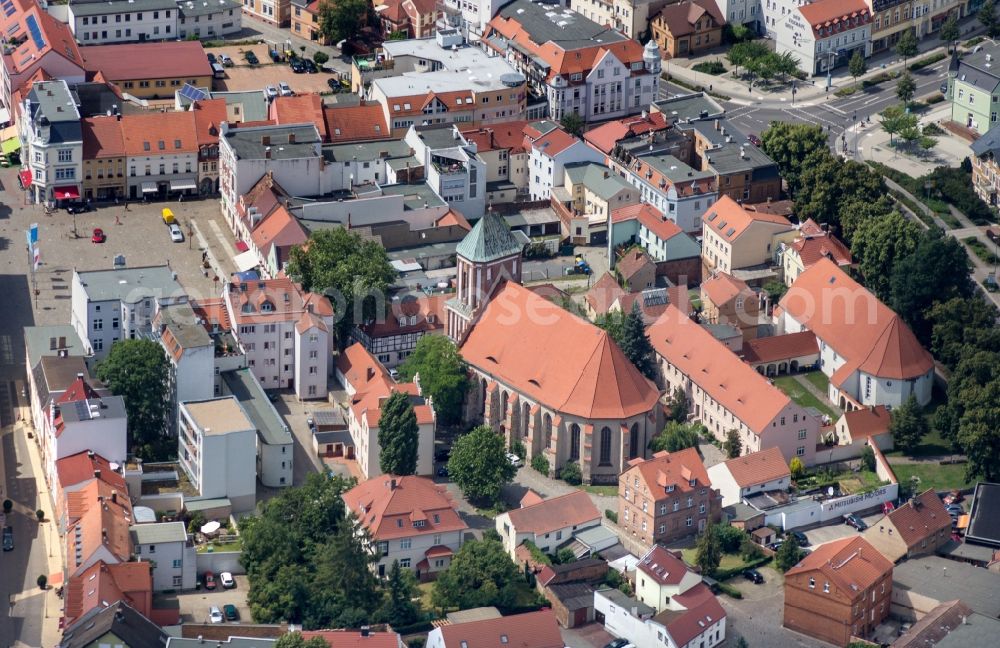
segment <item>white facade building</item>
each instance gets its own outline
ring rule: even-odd
[[[176,31],[178,38],[183,39],[193,36],[200,38],[215,38],[237,33],[242,30],[242,4],[237,0],[177,0],[178,16]]]
[[[611,634],[617,637],[625,638],[636,648],[711,648],[723,642],[726,636],[726,616],[711,618],[711,614],[706,614],[692,625],[700,631],[692,636],[690,632],[682,632],[688,628],[677,628],[675,623],[674,633],[670,629],[670,616],[676,617],[676,613],[656,614],[653,608],[614,589],[601,589],[594,592],[594,610],[604,616],[604,627]]]
[[[178,459],[191,483],[202,498],[229,498],[234,512],[252,511],[255,505],[256,483],[257,430],[235,397],[230,396],[209,400],[181,403],[179,407]]]
[[[565,166],[572,163],[589,162],[603,164],[603,155],[580,140],[560,128],[557,128],[546,133],[532,142],[528,160],[529,190],[531,200],[549,200],[555,182],[563,182]]]
[[[722,495],[722,506],[728,506],[741,502],[744,498],[760,492],[777,491],[789,491],[791,478],[789,469],[780,450],[776,448],[770,448],[722,462],[708,468],[708,474],[712,484]]]
[[[154,592],[161,592],[167,590],[187,590],[194,589],[197,581],[196,568],[196,550],[190,542],[183,521],[170,522],[139,524],[133,525],[130,530],[134,553],[137,560],[153,563],[152,575]]]
[[[256,427],[257,431],[257,475],[264,486],[275,488],[293,485],[294,466],[293,462],[294,446],[290,430],[274,407],[257,379],[249,369],[242,368],[237,370],[221,372],[224,386],[223,393],[237,398],[244,410]]]
[[[498,515],[495,521],[495,528],[500,535],[505,549],[512,559],[516,561],[516,549],[526,541],[531,542],[544,553],[553,554],[583,530],[601,525],[602,515],[591,500],[588,494],[582,491],[574,491],[568,494],[530,503],[522,501],[521,507]]]
[[[68,7],[68,23],[77,40],[84,45],[165,40],[173,40],[178,37],[176,28],[178,9],[176,0],[74,0]]]
[[[825,74],[837,67],[845,66],[857,50],[866,58],[871,55],[871,10],[864,0],[820,0],[808,4],[795,0],[763,0],[768,35],[774,38],[776,52],[780,54],[788,52],[798,58],[799,68],[811,75]]]
[[[153,318],[153,337],[158,340],[163,348],[171,365],[171,399],[173,403],[208,399],[216,395],[214,390],[215,344],[202,324],[198,322],[190,303],[184,302],[161,308]]]
[[[33,201],[53,205],[58,201],[79,199],[82,176],[83,139],[78,108],[66,81],[61,80],[35,82],[24,101],[19,123],[23,162],[29,171],[28,176]]]
[[[487,25],[501,7],[505,4],[504,0],[444,0],[445,11],[453,15],[452,22],[456,22],[464,35],[471,41],[477,40],[482,36]]]
[[[485,213],[486,201],[486,164],[476,153],[474,144],[469,144],[455,124],[423,127],[411,126],[404,140],[413,149],[414,155],[423,165],[427,182],[433,190],[453,208],[469,219],[478,219]]]

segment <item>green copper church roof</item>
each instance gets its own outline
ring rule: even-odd
[[[520,254],[522,249],[522,244],[517,241],[503,217],[489,210],[475,225],[456,248],[457,255],[471,262],[484,263]]]

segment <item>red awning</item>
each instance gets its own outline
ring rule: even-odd
[[[249,250],[248,244],[241,240],[236,241],[236,247],[238,251],[243,252],[245,252]]]
[[[54,188],[54,198],[58,200],[69,199],[78,199],[80,196],[79,189],[75,186],[64,186]]]
[[[22,188],[28,188],[32,183],[32,171],[29,169],[25,169],[20,171],[18,176],[21,184]]]

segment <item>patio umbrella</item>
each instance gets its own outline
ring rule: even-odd
[[[215,533],[222,527],[218,521],[210,521],[201,527],[200,530],[204,535],[210,535]]]

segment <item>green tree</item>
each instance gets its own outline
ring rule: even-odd
[[[560,478],[571,485],[578,485],[582,483],[582,473],[579,464],[575,462],[568,462],[560,469],[559,474]]]
[[[862,449],[860,460],[861,460],[861,465],[863,469],[874,473],[876,469],[876,461],[874,451],[871,446],[866,444]]]
[[[977,19],[987,31],[988,35],[992,38],[996,36],[1000,33],[998,29],[998,22],[996,17],[994,0],[986,0],[981,7],[977,15]]]
[[[320,5],[320,14],[319,18],[320,32],[331,41],[336,42],[356,36],[360,31],[362,27],[369,23],[370,14],[373,10],[371,3],[366,0],[338,0],[325,2]]]
[[[379,423],[378,441],[380,446],[380,469],[385,474],[405,476],[416,474],[419,436],[419,431],[416,416],[408,394],[395,390],[382,405]]]
[[[330,644],[322,637],[319,636],[306,640],[300,632],[287,633],[279,637],[275,644],[275,648],[330,648]]]
[[[549,475],[550,465],[548,460],[545,454],[539,453],[534,456],[531,461],[531,465],[533,469],[542,474],[547,476]]]
[[[650,442],[650,449],[654,452],[664,451],[673,452],[692,447],[697,447],[699,442],[699,435],[707,435],[708,433],[704,426],[698,423],[679,423],[672,420],[667,422],[662,432],[654,437]]]
[[[848,66],[849,72],[854,79],[855,87],[857,84],[857,78],[863,75],[867,70],[867,64],[861,49],[855,49],[854,53],[850,59]]]
[[[749,648],[749,644],[745,638],[741,636],[739,636],[736,641],[735,648]]]
[[[804,162],[816,151],[828,152],[829,146],[827,135],[821,126],[788,122],[773,122],[761,135],[762,147],[769,157],[774,160],[779,169],[781,177],[785,179],[790,193],[794,196],[801,186],[800,177]]]
[[[206,519],[204,515],[201,511],[197,511],[189,516],[188,520],[187,529],[189,534],[194,535],[200,528],[206,524]]]
[[[788,286],[783,282],[779,280],[770,280],[763,284],[762,289],[768,296],[772,304],[776,304],[784,295],[788,291]]]
[[[710,525],[705,531],[698,540],[696,546],[695,564],[701,569],[701,573],[706,576],[711,576],[715,574],[721,562],[722,556],[722,548],[717,525]]]
[[[962,396],[963,414],[959,420],[956,438],[959,445],[968,457],[966,468],[966,479],[974,482],[977,478],[994,483],[1000,478],[1000,377],[995,377],[982,387],[972,388]]]
[[[418,604],[413,601],[419,597],[414,574],[409,570],[405,570],[400,567],[398,560],[394,560],[390,568],[385,586],[385,598],[377,617],[396,627],[410,625],[420,619],[420,609]]]
[[[434,585],[432,593],[433,604],[438,607],[465,609],[487,606],[510,607],[516,599],[516,584],[521,575],[498,539],[485,537],[481,540],[466,541],[452,560],[449,568],[439,576]]]
[[[494,503],[499,497],[502,487],[513,479],[516,469],[507,457],[507,453],[503,436],[494,431],[491,427],[483,425],[458,438],[454,444],[448,464],[448,474],[459,486],[466,497],[472,500]]]
[[[558,565],[568,564],[576,561],[576,557],[572,549],[565,547],[556,551],[553,557],[553,562]]]
[[[667,403],[667,407],[669,411],[669,420],[679,423],[686,422],[689,411],[689,403],[686,393],[682,387],[679,386],[674,389],[669,398]]]
[[[916,91],[917,87],[912,75],[908,72],[904,72],[897,82],[896,94],[905,107],[912,99]]]
[[[611,337],[621,348],[624,337],[626,314],[618,309],[607,313],[598,315],[595,319],[595,324],[600,328],[608,332]]]
[[[350,331],[356,325],[385,316],[384,297],[389,286],[396,276],[384,249],[377,241],[364,239],[358,233],[342,228],[315,230],[305,246],[296,246],[291,250],[287,273],[295,282],[301,282],[305,290],[329,294],[333,299],[337,325],[338,339],[342,347],[348,343]],[[351,4],[357,0],[346,0]]]
[[[965,298],[954,297],[945,301],[940,301],[931,306],[926,316],[931,328],[929,349],[934,357],[950,369],[954,369],[961,359],[966,348],[1000,352],[1000,332],[995,325],[998,315],[997,308],[978,297]]]
[[[850,244],[858,225],[865,221],[886,216],[896,208],[889,194],[884,194],[874,201],[869,201],[865,199],[849,198],[842,204],[837,217],[840,224],[840,233],[843,240]]]
[[[918,42],[913,29],[906,29],[901,35],[896,45],[896,53],[904,59],[904,69],[906,69],[906,65],[908,58],[915,56],[918,52]]]
[[[799,479],[805,475],[805,468],[802,461],[797,457],[793,457],[789,464],[790,472],[792,479]]]
[[[735,553],[739,551],[743,541],[749,537],[745,531],[727,524],[715,524],[721,546],[723,553]]]
[[[800,187],[795,196],[795,209],[799,219],[813,218],[816,222],[829,224],[834,230],[838,230],[841,206],[850,199],[869,202],[876,201],[887,192],[880,174],[873,173],[870,167],[852,160],[845,161],[830,154],[829,149],[812,153],[803,163],[800,178]]]
[[[786,536],[782,545],[775,554],[774,559],[775,565],[780,571],[784,572],[793,567],[802,559],[802,553],[795,535],[790,534]]]
[[[111,392],[122,397],[125,404],[130,451],[146,461],[162,461],[168,459],[176,450],[176,439],[172,439],[167,433],[169,406],[169,364],[163,348],[157,342],[146,339],[128,339],[112,343],[109,355],[96,366],[96,375]]]
[[[881,300],[887,301],[890,296],[893,270],[897,262],[914,252],[920,240],[921,231],[915,223],[905,218],[897,212],[893,212],[882,218],[865,221],[859,224],[853,235],[851,251],[868,288]]]
[[[723,444],[723,449],[728,458],[735,458],[740,456],[742,452],[742,442],[738,429],[730,429],[726,434],[726,438]]]
[[[656,375],[656,368],[653,349],[650,341],[646,333],[642,315],[639,305],[635,303],[631,312],[626,316],[623,331],[623,336],[620,346],[624,354],[643,375],[652,380]]]
[[[469,384],[467,367],[454,343],[445,335],[423,335],[418,341],[412,353],[399,369],[400,375],[403,380],[409,381],[419,374],[420,386],[424,393],[431,396],[435,412],[440,423],[444,425],[452,425],[461,421],[465,397]]]
[[[903,105],[893,105],[885,109],[880,115],[880,123],[884,131],[890,135],[890,147],[893,143],[893,139],[894,135],[916,127],[918,123],[918,119],[916,115],[912,113],[907,113]]]
[[[920,406],[917,401],[915,395],[911,393],[907,400],[899,407],[893,411],[889,430],[892,436],[895,447],[906,453],[913,451],[920,443],[928,431],[928,424]]]
[[[566,112],[560,120],[560,125],[565,131],[574,136],[580,136],[582,133],[585,126],[585,122],[578,112]]]
[[[745,562],[749,562],[761,558],[763,553],[759,545],[752,540],[749,535],[744,534],[744,538],[741,540],[740,549],[740,556]]]
[[[317,65],[321,66],[329,61],[329,56],[324,52],[318,49],[313,55],[313,60]]]
[[[755,61],[768,55],[770,51],[766,45],[760,41],[743,41],[745,42],[736,43],[731,46],[725,55],[727,59],[736,69],[737,75],[741,66],[747,67]]]
[[[939,33],[939,37],[942,42],[946,43],[950,51],[954,44],[960,37],[960,31],[957,19],[957,11],[951,13],[942,25]]]

